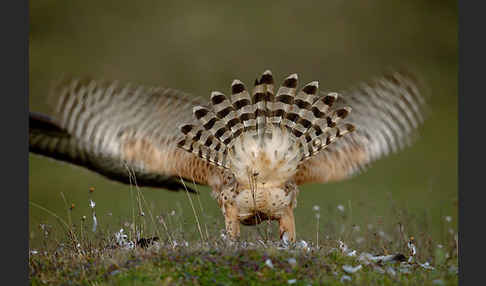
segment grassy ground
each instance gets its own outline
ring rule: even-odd
[[[119,250],[105,251],[102,255],[98,253],[47,255],[32,255],[30,259],[31,281],[32,285],[56,284],[127,285],[228,285],[232,284],[253,285],[283,285],[287,284],[304,285],[332,285],[346,283],[353,285],[432,285],[457,285],[457,265],[453,260],[434,265],[434,269],[424,269],[421,265],[405,262],[371,263],[367,265],[361,262],[355,257],[349,257],[337,251],[331,252],[325,248],[306,251],[301,249],[293,250],[280,250],[274,247],[234,248],[213,249],[209,247],[181,247],[171,248],[167,246],[159,249],[149,250]],[[345,272],[346,267],[362,265],[362,268],[353,273]]]
[[[349,219],[351,208],[340,205],[336,207],[335,215],[326,219],[320,217],[326,212],[316,205],[313,209],[312,223],[316,226],[313,235],[306,240],[299,239],[297,243],[285,245],[278,241],[276,224],[266,222],[256,227],[247,227],[243,229],[245,236],[238,242],[232,242],[227,239],[218,218],[204,213],[202,207],[194,196],[188,197],[194,206],[193,219],[189,222],[174,210],[156,216],[148,205],[141,191],[134,188],[135,202],[133,215],[120,220],[119,224],[102,224],[96,213],[98,208],[94,199],[93,189],[88,191],[89,203],[85,208],[91,214],[74,220],[73,213],[81,207],[65,202],[66,215],[58,215],[34,203],[30,206],[44,212],[57,220],[56,224],[40,224],[35,232],[36,247],[31,247],[29,258],[29,277],[32,285],[62,284],[115,285],[229,285],[233,284],[254,285],[280,285],[284,284],[307,285],[333,285],[337,284],[368,285],[458,285],[457,232],[447,216],[444,223],[450,227],[436,239],[431,236],[425,219],[411,215],[405,211],[394,207],[394,202],[390,200],[389,214],[376,224],[358,225]],[[141,239],[154,239],[143,246]],[[383,255],[394,258],[387,262]]]

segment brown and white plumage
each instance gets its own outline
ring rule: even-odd
[[[75,79],[59,81],[52,90],[56,102],[53,113],[48,117],[33,113],[30,114],[29,145],[31,152],[43,155],[85,167],[108,177],[125,183],[134,182],[134,176],[138,185],[160,187],[172,190],[183,189],[179,175],[202,184],[207,184],[207,174],[211,167],[176,147],[176,139],[180,134],[176,127],[180,121],[192,120],[192,106],[201,102],[198,98],[189,96],[179,91],[155,87],[149,87],[113,82],[99,82],[92,80],[82,80]],[[55,126],[56,132],[46,132],[51,128]],[[129,176],[129,171],[134,175]]]
[[[394,72],[341,93],[319,91],[318,82],[312,82],[298,89],[298,75],[293,74],[285,78],[281,86],[276,89],[272,73],[266,70],[250,90],[239,80],[232,81],[230,97],[218,91],[211,94],[209,103],[175,90],[152,87],[125,85],[115,82],[104,82],[73,80],[58,84],[54,92],[58,98],[55,111],[50,117],[31,113],[29,135],[30,151],[85,167],[118,181],[129,183],[136,179],[137,184],[177,190],[182,188],[181,178],[210,186],[225,216],[226,228],[232,237],[239,236],[239,223],[254,224],[264,219],[279,220],[281,236],[291,240],[296,239],[293,212],[298,192],[297,186],[311,182],[326,182],[346,179],[376,160],[411,143],[415,131],[423,119],[424,101],[413,78],[405,73]]]
[[[340,94],[337,98],[335,105],[337,109],[346,106],[352,107],[352,112],[347,116],[346,121],[355,127],[355,131],[329,146],[326,152],[322,152],[302,165],[296,176],[296,181],[299,185],[304,183],[338,181],[349,177],[364,169],[371,163],[391,153],[396,152],[411,144],[416,137],[416,129],[423,123],[426,105],[423,95],[421,95],[418,82],[411,74],[404,72],[392,72],[381,77],[360,84]]]

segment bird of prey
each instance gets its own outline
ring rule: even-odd
[[[85,79],[64,79],[58,82],[51,92],[56,99],[54,111],[49,115],[30,112],[29,147],[31,152],[84,167],[117,181],[172,190],[185,190],[184,180],[211,187],[213,196],[223,212],[227,234],[236,240],[240,233],[240,224],[254,225],[266,220],[278,220],[281,240],[295,241],[294,210],[300,185],[313,182],[323,183],[342,180],[357,174],[374,161],[413,142],[418,126],[423,122],[425,102],[415,78],[410,73],[393,71],[341,92],[321,91],[316,80],[299,88],[297,73],[286,77],[277,89],[271,71],[265,71],[255,82],[250,92],[240,79],[231,83],[231,94],[227,96],[220,92],[212,92],[209,101],[172,89]]]

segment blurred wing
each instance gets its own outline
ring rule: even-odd
[[[197,157],[178,148],[176,142],[180,139],[179,124],[193,121],[192,106],[199,103],[199,99],[175,90],[156,87],[136,86],[130,84],[122,85],[117,82],[101,82],[75,79],[60,81],[53,90],[53,95],[56,99],[56,108],[51,116],[34,113],[30,113],[29,148],[31,152],[84,167],[117,181],[136,184],[142,186],[160,187],[175,190],[184,189],[179,177],[201,184],[207,184],[209,174],[213,169]]]
[[[354,132],[350,133],[331,144],[317,155],[301,164],[295,178],[296,183],[300,185],[305,183],[337,181],[345,179],[360,171],[370,163],[390,153],[395,152],[410,144],[416,136],[416,129],[423,121],[425,102],[419,91],[417,81],[410,75],[403,72],[393,72],[382,77],[360,85],[340,95],[335,104],[337,108],[349,106],[353,109],[345,121],[352,124],[356,127]]]

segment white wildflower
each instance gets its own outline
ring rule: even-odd
[[[348,256],[356,256],[358,251],[350,249],[348,247],[343,241],[339,240],[338,243],[339,248],[343,254],[347,255]]]
[[[413,242],[414,241],[413,237],[412,237],[407,244],[408,249],[409,247],[410,256],[412,257],[416,255],[416,247]]]
[[[348,247],[347,246],[343,241],[339,240],[338,242],[339,248],[342,252],[346,252],[348,251]]]
[[[49,235],[49,231],[50,225],[42,224],[39,225],[41,229],[44,233],[45,236],[48,236]]]
[[[293,284],[297,282],[297,280],[295,279],[291,279],[287,281],[289,285],[290,284]]]
[[[340,280],[341,283],[344,283],[346,281],[351,281],[352,279],[351,277],[347,275],[343,275]]]
[[[451,222],[452,221],[452,217],[450,216],[446,216],[445,218],[446,222]]]
[[[443,247],[443,245],[441,244],[437,244],[437,247],[440,249],[444,248]]]
[[[94,208],[96,205],[96,203],[92,200],[90,198],[89,203],[89,207]]]
[[[170,213],[171,216],[174,216],[176,214],[175,210],[172,210]]]
[[[366,265],[370,264],[372,262],[380,263],[381,262],[391,262],[398,261],[400,256],[398,255],[386,255],[374,256],[369,253],[363,253],[357,258],[359,259],[357,260]]]
[[[306,241],[302,240],[301,239],[298,243],[298,246],[303,247],[301,248],[305,248],[308,247],[308,243]]]
[[[92,231],[95,232],[96,232],[97,226],[98,224],[97,219],[95,213],[93,213],[93,224]]]
[[[429,262],[422,263],[424,264],[418,262],[419,265],[423,268],[429,270],[434,270],[434,267],[430,266]]]
[[[225,241],[226,241],[228,237],[227,236],[224,230],[222,230],[220,236],[221,239]]]
[[[345,209],[343,205],[339,204],[337,207],[337,208],[340,212],[344,212]]]
[[[355,267],[348,265],[343,265],[342,267],[344,271],[351,274],[356,272],[359,271],[362,267],[362,265],[359,265]]]
[[[297,242],[296,246],[299,248],[306,250],[304,251],[308,251],[311,249],[308,247],[308,243],[306,241],[302,240],[298,241],[300,242]]]
[[[313,211],[318,212],[320,210],[320,206],[316,205],[313,206]]]
[[[274,268],[272,261],[269,259],[268,258],[265,262],[265,265],[272,269]]]
[[[38,251],[34,249],[30,251],[31,256],[32,255],[34,255],[38,254]]]

